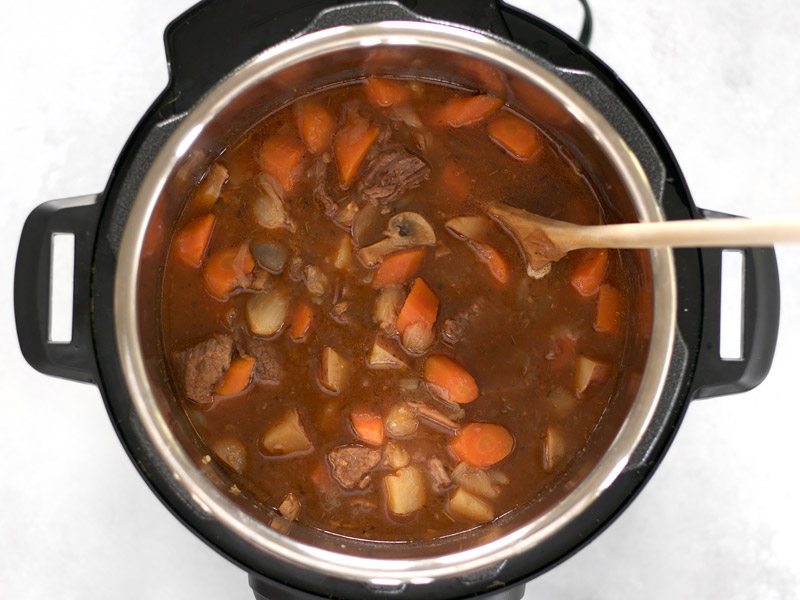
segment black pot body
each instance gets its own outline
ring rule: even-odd
[[[676,342],[665,387],[649,429],[623,472],[585,512],[540,546],[469,577],[436,580],[423,586],[373,587],[312,572],[266,557],[228,532],[195,505],[167,471],[148,441],[128,396],[117,349],[113,313],[114,277],[118,250],[129,211],[139,185],[162,144],[194,103],[224,75],[263,49],[304,30],[322,9],[338,6],[333,1],[296,1],[290,11],[256,0],[206,0],[169,25],[165,37],[171,76],[169,85],[144,116],[121,153],[105,191],[101,195],[47,203],[34,210],[26,223],[19,248],[15,286],[15,309],[21,349],[30,364],[44,373],[98,384],[119,438],[146,482],[173,514],[207,543],[250,573],[250,583],[259,597],[273,600],[322,597],[355,598],[400,595],[410,598],[449,598],[487,596],[509,599],[521,597],[523,583],[568,557],[603,530],[633,499],[664,456],[691,398],[740,392],[756,386],[768,373],[776,342],[779,310],[777,266],[773,249],[742,249],[745,258],[743,360],[725,361],[719,358],[720,250],[675,250],[678,298]],[[455,22],[508,38],[529,51],[587,98],[623,136],[643,167],[667,219],[703,218],[704,214],[693,203],[678,166],[664,138],[637,99],[615,74],[584,46],[536,18],[491,1],[465,0],[446,2],[423,0],[402,2],[425,17]],[[47,341],[50,253],[49,236],[55,231],[76,233],[73,338],[69,344],[52,344]],[[325,17],[333,25],[409,17],[398,3],[374,2],[340,7]]]

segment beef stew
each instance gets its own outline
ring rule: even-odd
[[[217,159],[189,198],[176,230],[164,272],[161,323],[177,396],[210,455],[228,467],[237,486],[277,511],[273,525],[284,531],[288,521],[355,538],[392,541],[433,539],[485,524],[547,492],[578,457],[603,416],[624,365],[628,337],[642,319],[631,274],[636,264],[624,252],[579,251],[558,262],[543,280],[531,280],[514,241],[485,214],[487,205],[501,200],[553,218],[588,224],[617,220],[574,157],[553,138],[494,97],[427,82],[370,78],[313,93],[266,117]]]

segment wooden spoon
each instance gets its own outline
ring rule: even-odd
[[[746,218],[702,219],[644,223],[632,223],[584,226],[539,216],[503,203],[496,203],[489,207],[488,214],[515,238],[525,256],[528,276],[538,279],[549,273],[552,263],[561,259],[570,251],[583,248],[617,248],[638,249],[662,247],[743,247],[770,246],[778,242],[800,242],[800,218],[789,218],[755,221]]]

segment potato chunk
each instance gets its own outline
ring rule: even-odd
[[[412,513],[420,509],[424,506],[426,498],[425,489],[425,480],[420,470],[414,464],[398,469],[394,475],[387,475],[384,479],[388,509],[391,513],[400,516]]]
[[[348,362],[337,352],[332,347],[325,347],[322,352],[319,376],[319,383],[325,388],[336,395],[343,390],[347,379],[349,368]]]
[[[458,464],[452,473],[452,478],[462,489],[476,495],[489,499],[495,499],[499,494],[499,489],[493,483],[489,474],[485,471],[462,462]]]
[[[263,448],[271,454],[284,455],[312,450],[313,446],[306,433],[300,421],[299,414],[295,408],[288,412],[276,423],[263,434],[261,441]]]
[[[478,522],[486,522],[491,521],[494,517],[494,510],[490,504],[462,488],[458,488],[450,499],[448,507],[450,513],[455,516],[463,518],[469,521]]]

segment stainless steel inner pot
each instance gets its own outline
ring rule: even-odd
[[[549,492],[487,526],[431,543],[368,543],[293,525],[285,535],[267,526],[269,510],[241,493],[232,492],[227,472],[202,459],[207,452],[195,435],[172,392],[158,330],[160,275],[170,233],[190,187],[225,146],[278,107],[310,90],[373,74],[434,79],[504,95],[511,104],[568,147],[609,202],[623,216],[644,221],[664,219],[643,170],[618,133],[585,99],[521,48],[490,35],[455,26],[427,22],[389,21],[380,23],[334,27],[302,35],[260,53],[220,83],[186,115],[153,162],[137,194],[124,231],[115,278],[114,311],[118,348],[134,409],[161,460],[184,489],[198,514],[215,520],[263,554],[329,575],[379,585],[427,583],[433,578],[460,576],[487,569],[546,540],[582,511],[618,477],[649,424],[663,384],[674,340],[676,303],[675,277],[671,251],[663,249],[641,254],[643,286],[652,286],[653,329],[630,342],[629,363],[602,423],[572,470]]]

